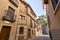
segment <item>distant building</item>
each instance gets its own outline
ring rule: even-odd
[[[42,35],[42,28],[41,23],[39,19],[37,19],[36,22],[36,36],[38,36]]]
[[[0,40],[26,40],[30,38],[35,36],[35,31],[36,33],[35,28],[36,14],[35,14],[30,5],[25,2],[26,1],[20,0],[1,0],[0,3]]]
[[[51,39],[54,40],[60,40],[60,0],[43,0],[43,8],[45,3],[46,7],[46,10],[48,22],[49,30]]]

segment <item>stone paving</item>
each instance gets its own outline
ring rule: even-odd
[[[50,40],[50,37],[47,35],[43,35],[41,36],[37,36],[31,39],[28,40]]]

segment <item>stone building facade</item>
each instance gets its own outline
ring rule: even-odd
[[[52,40],[60,40],[60,0],[43,0],[43,6],[45,3],[46,7],[46,10],[48,22],[50,32],[49,30],[50,33],[50,36]]]
[[[36,16],[34,12],[32,9],[28,4],[21,0],[6,0],[4,1],[4,0],[2,0],[0,1],[0,40],[23,40],[23,39],[31,38],[32,36],[36,36],[34,35],[35,33],[33,32],[34,34],[32,34],[32,31],[36,30],[34,28],[35,26],[34,25],[35,23]],[[26,7],[26,8],[23,7]],[[28,8],[26,9],[26,8]],[[28,10],[27,10],[28,9]],[[26,10],[27,10],[27,11]]]
[[[41,23],[39,19],[36,19],[36,36],[38,36],[42,35],[42,27]]]
[[[0,40],[15,40],[16,36],[15,32],[16,34],[17,22],[17,18],[19,11],[18,13],[19,9],[18,11],[19,7],[20,4],[18,3],[20,3],[19,0],[1,0],[0,3]]]
[[[32,9],[30,5],[23,0],[20,0],[20,6],[19,13],[18,17],[19,15],[17,25],[18,25],[17,34],[17,38],[18,40],[20,39],[24,40],[22,39],[28,39],[35,36],[35,27],[34,29],[35,25],[36,15]]]

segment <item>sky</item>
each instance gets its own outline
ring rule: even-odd
[[[25,0],[32,8],[35,13],[37,16],[38,19],[38,16],[45,15],[46,15],[46,11],[43,9],[42,4],[42,0]]]

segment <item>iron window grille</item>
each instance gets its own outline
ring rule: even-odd
[[[19,32],[19,34],[23,34],[24,32],[24,27],[20,27]]]
[[[14,17],[15,10],[9,6],[8,10],[7,11],[5,16],[3,16],[3,20],[10,21],[11,22],[15,22],[15,18],[14,20],[15,16]]]

